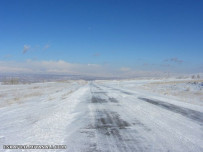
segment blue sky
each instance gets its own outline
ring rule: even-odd
[[[102,66],[102,69],[117,69],[125,72],[130,70],[139,71],[146,71],[197,72],[203,72],[203,0],[119,0],[28,0],[0,0],[0,63],[5,71],[6,65],[19,64],[18,67],[22,66],[28,62],[49,62],[58,64],[61,61],[73,65],[78,65],[82,66],[93,65]]]

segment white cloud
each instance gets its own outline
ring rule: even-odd
[[[40,61],[28,60],[23,62],[9,61],[0,61],[0,71],[3,73],[35,73],[54,74],[75,74],[79,75],[96,76],[101,76],[99,75],[105,76],[106,72],[105,74],[106,69],[103,67],[99,65],[95,64],[79,64],[66,62],[62,60],[56,61]]]
[[[174,57],[172,58],[163,60],[166,62],[171,62],[179,64],[183,63],[183,60],[180,59],[176,57]]]
[[[24,45],[23,52],[23,54],[27,53],[27,52],[30,48],[30,46],[28,45]]]
[[[103,64],[104,65],[96,64],[90,64],[92,63],[86,64],[70,63],[62,60],[54,61],[50,60],[46,61],[30,60],[28,60],[23,62],[11,61],[0,61],[0,69],[1,73],[20,73],[41,74],[56,74],[75,75],[88,76],[109,77],[117,77],[123,78],[121,77],[129,78],[143,76],[152,76],[150,77],[164,75],[164,71],[167,71],[164,69],[171,68],[169,67],[163,67],[165,68],[161,70],[155,69],[145,70],[137,68],[138,69],[134,69],[127,67],[118,67],[116,68],[109,65]]]
[[[128,68],[129,67],[113,68],[105,65],[93,64],[84,64],[70,63],[62,60],[56,61],[42,61],[28,60],[23,62],[11,61],[0,61],[0,71],[3,73],[20,73],[41,74],[58,74],[77,75],[88,76],[109,77],[132,77],[136,76],[149,75],[150,72],[142,71],[138,71]]]

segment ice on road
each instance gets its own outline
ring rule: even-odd
[[[148,94],[139,93],[138,91],[129,90],[113,83],[90,82],[85,84],[69,84],[66,88],[66,84],[61,85],[49,84],[48,89],[37,98],[30,98],[25,102],[18,104],[5,105],[0,108],[0,139],[1,149],[3,145],[35,145],[39,144],[46,145],[66,145],[68,149],[62,150],[51,150],[54,151],[80,152],[131,152],[142,151],[146,152],[150,151],[159,152],[199,152],[203,151],[203,108],[200,106],[177,101],[169,101],[169,99],[157,98]],[[7,90],[9,93],[9,88],[4,88],[1,92]],[[36,150],[39,151],[47,151],[45,150]]]

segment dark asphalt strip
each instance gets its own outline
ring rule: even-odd
[[[142,97],[138,98],[139,99],[144,101],[158,106],[173,112],[178,113],[186,117],[196,121],[200,123],[202,126],[203,124],[203,113],[201,112],[200,112],[193,110],[181,107],[168,103],[156,100],[154,100],[146,98],[140,98]]]

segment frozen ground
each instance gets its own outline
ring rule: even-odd
[[[123,88],[141,92],[157,96],[162,96],[160,97],[168,98],[181,101],[199,105],[202,105],[203,107],[203,79],[176,79],[172,78],[174,79],[170,79],[150,80],[137,80],[119,81],[115,81],[114,84],[116,84],[116,83],[121,87]]]
[[[39,144],[48,145],[67,145],[67,150],[50,150],[53,151],[84,152],[128,152],[143,151],[166,152],[170,151],[177,152],[199,152],[203,151],[203,108],[201,103],[202,97],[202,81],[194,82],[190,80],[180,80],[183,82],[173,82],[177,80],[126,80],[124,81],[93,81],[89,82],[81,81],[38,83],[19,85],[0,85],[0,142],[1,150],[3,145],[35,145]],[[51,151],[49,150],[34,150],[37,151]],[[186,90],[188,96],[183,95]],[[22,151],[20,150],[6,150],[9,151]],[[190,96],[193,100],[189,101]]]

